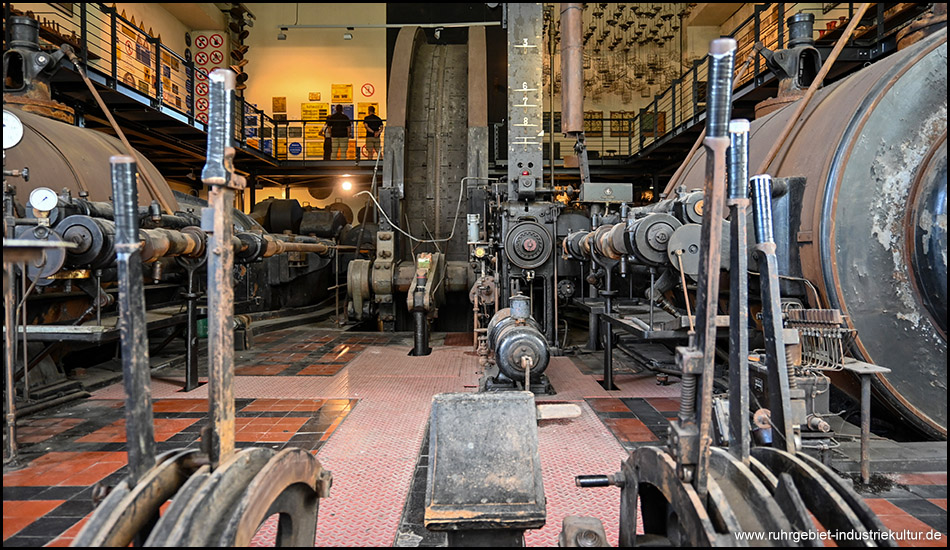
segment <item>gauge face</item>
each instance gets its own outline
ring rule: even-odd
[[[56,193],[51,189],[43,187],[40,187],[33,190],[30,195],[29,200],[32,207],[36,210],[44,212],[48,212],[52,210],[56,207],[58,200]]]
[[[8,149],[17,145],[23,137],[23,127],[22,123],[16,115],[4,109],[3,114],[3,148]]]

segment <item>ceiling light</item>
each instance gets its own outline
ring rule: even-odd
[[[349,181],[343,181],[341,187],[344,191],[350,191],[352,188],[352,183]]]
[[[277,36],[277,40],[286,40],[287,38],[286,31],[289,30],[285,27],[281,27],[280,31],[281,31]]]
[[[343,36],[344,40],[351,40],[353,39],[353,35],[352,31],[355,29],[352,27],[347,27],[347,31],[345,32]]]

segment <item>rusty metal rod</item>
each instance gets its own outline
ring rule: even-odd
[[[748,322],[748,286],[747,215],[749,207],[748,190],[748,140],[750,126],[748,120],[733,120],[729,127],[730,138],[727,206],[730,212],[730,288],[729,305],[730,319],[729,344],[729,451],[738,459],[745,463],[749,463],[750,446],[748,360],[749,345]]]
[[[136,166],[134,158],[127,156],[114,156],[110,158],[112,178],[113,198],[115,205],[116,245],[119,291],[119,325],[124,384],[126,396],[126,428],[129,474],[129,485],[134,487],[156,463],[152,404],[150,388],[150,372],[147,327],[145,321],[146,310],[138,229]]]
[[[229,70],[217,69],[209,76],[210,90],[210,110],[206,162],[202,172],[202,182],[209,186],[209,204],[213,211],[212,234],[208,249],[208,309],[209,413],[211,424],[207,448],[211,465],[216,468],[227,460],[235,451],[235,407],[233,389],[233,337],[233,316],[234,293],[232,272],[234,257],[232,210],[235,190],[244,188],[244,178],[234,173],[233,116],[235,74]]]
[[[71,46],[64,44],[61,49],[74,65],[77,71],[95,99],[126,149],[129,156],[138,162],[136,151],[132,147],[106,105],[90,80]],[[148,189],[154,200],[157,200],[165,212],[169,214],[174,214],[174,208],[169,204],[158,190],[157,186],[143,169],[139,174]]]
[[[720,246],[726,189],[726,158],[729,145],[728,130],[732,101],[732,80],[736,42],[732,39],[716,39],[710,44],[709,63],[709,99],[707,115],[707,137],[703,140],[706,151],[706,170],[703,220],[701,229],[700,262],[696,295],[696,330],[691,338],[690,347],[702,353],[702,366],[701,385],[698,397],[698,450],[694,486],[701,499],[707,496],[708,457],[712,439],[712,397],[716,350],[716,319],[718,303],[721,256]]]
[[[790,118],[755,172],[757,174],[765,173],[768,167],[793,130],[799,123],[800,117],[820,86],[851,36],[871,3],[862,3],[835,45],[832,51],[823,64],[818,74],[811,84],[802,98],[798,102],[794,113]]]

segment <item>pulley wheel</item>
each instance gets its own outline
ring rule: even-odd
[[[171,451],[160,456],[155,467],[151,469],[135,487],[130,489],[127,480],[123,480],[96,509],[92,516],[74,540],[70,546],[83,547],[95,546],[126,547],[138,537],[144,539],[149,535],[151,525],[158,519],[161,506],[183,486],[195,470],[197,449]]]

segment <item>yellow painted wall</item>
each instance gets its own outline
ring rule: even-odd
[[[386,58],[386,29],[354,28],[352,40],[343,40],[344,29],[288,29],[286,41],[277,40],[278,26],[284,24],[317,25],[347,25],[386,24],[385,3],[358,4],[252,3],[247,5],[257,18],[245,42],[249,47],[246,57],[249,61],[244,69],[249,75],[244,98],[269,115],[273,114],[272,97],[287,97],[287,116],[291,120],[300,119],[302,103],[308,103],[310,92],[320,93],[320,103],[330,103],[332,84],[353,84],[353,104],[371,101],[380,103],[379,117],[385,118]],[[371,98],[361,94],[362,85],[369,83],[376,89]]]

